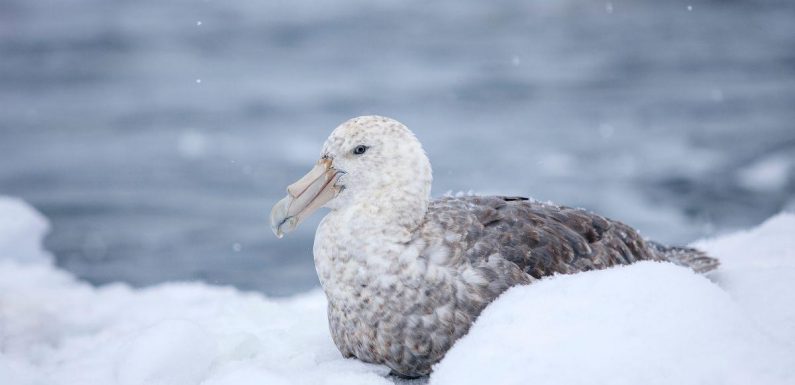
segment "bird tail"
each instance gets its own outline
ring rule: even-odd
[[[690,268],[698,273],[706,273],[715,269],[720,265],[720,260],[709,256],[704,252],[695,248],[674,246],[667,246],[654,242],[649,242],[658,254],[664,259],[678,265]]]

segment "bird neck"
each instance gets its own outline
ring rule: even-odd
[[[366,199],[362,199],[353,204],[334,210],[330,214],[337,224],[351,230],[352,235],[369,239],[376,238],[386,241],[407,242],[411,239],[413,233],[423,222],[430,200],[430,191],[408,191],[400,189],[376,191]]]

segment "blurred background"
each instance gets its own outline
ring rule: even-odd
[[[435,173],[434,196],[457,190],[522,195],[588,209],[625,222],[658,241],[682,243],[755,224],[784,209],[795,207],[795,2],[788,0],[631,0],[431,1],[99,0],[0,0],[0,194],[23,197],[54,222],[47,244],[61,266],[94,284],[120,281],[142,286],[173,280],[200,280],[279,296],[305,291],[317,285],[310,248],[319,214],[285,239],[277,240],[269,230],[269,207],[284,195],[286,186],[312,167],[329,132],[343,120],[366,113],[396,117],[415,131],[429,154]]]

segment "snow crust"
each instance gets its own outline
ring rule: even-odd
[[[696,243],[723,262],[721,269],[706,278],[670,264],[647,263],[571,276],[555,276],[530,286],[513,288],[486,309],[469,334],[456,344],[429,379],[432,384],[595,384],[791,384],[795,382],[795,214],[779,214],[753,230]],[[41,241],[48,228],[47,221],[27,204],[16,199],[0,197],[0,382],[4,385],[54,384],[178,384],[391,384],[385,367],[342,358],[328,335],[324,295],[319,291],[277,301],[255,293],[197,283],[170,283],[140,290],[118,283],[96,288],[53,266],[51,256],[42,250]]]

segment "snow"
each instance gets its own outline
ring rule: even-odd
[[[551,277],[531,286],[513,288],[485,310],[468,335],[456,344],[434,371],[430,384],[478,384],[489,383],[512,384],[602,384],[795,384],[795,215],[783,212],[750,231],[698,242],[696,246],[721,259],[722,267],[705,278],[687,269],[663,263],[645,262],[624,267],[575,275]],[[473,371],[476,366],[490,369]]]
[[[513,288],[485,310],[472,329],[435,368],[431,384],[586,384],[673,384],[778,384],[795,383],[795,236],[795,214],[780,214],[752,230],[700,242],[696,245],[721,258],[723,267],[706,278],[670,264],[647,263],[571,276],[555,276],[530,286]],[[287,299],[271,299],[255,293],[197,283],[171,283],[138,290],[120,283],[94,288],[54,266],[40,242],[48,227],[47,221],[23,201],[0,197],[0,381],[3,385],[56,384],[393,384],[385,367],[342,358],[327,331],[324,296],[319,290]]]
[[[783,213],[772,218],[753,230],[741,232],[715,239],[697,242],[695,246],[703,249],[721,258],[722,267],[712,277],[736,302],[764,333],[771,335],[775,340],[790,344],[790,357],[795,356],[795,316],[795,214]]]
[[[11,258],[18,262],[40,262],[49,260],[42,248],[41,238],[49,229],[49,225],[46,219],[19,199],[0,197],[0,234],[0,260]]]
[[[587,384],[598,383],[629,384],[715,384],[782,383],[787,370],[793,370],[792,349],[763,333],[764,329],[756,327],[729,295],[707,280],[686,269],[668,264],[645,262],[630,266],[575,276],[560,276],[545,280],[532,287],[515,288],[486,310],[471,332],[453,348],[435,370],[431,384],[481,384],[491,382],[502,384]],[[463,370],[485,364],[490,368],[489,372]]]
[[[286,300],[272,300],[256,294],[197,283],[174,283],[136,290],[121,283],[95,288],[52,266],[51,257],[41,249],[41,240],[47,228],[46,221],[29,206],[16,199],[0,198],[0,385],[50,384],[214,384],[391,384],[384,376],[389,371],[383,367],[342,359],[327,332],[324,295],[317,291]]]

